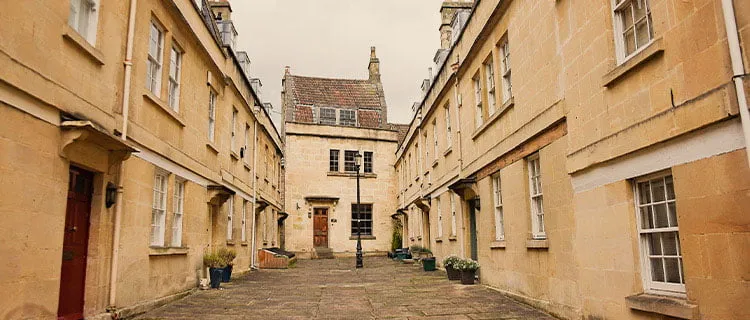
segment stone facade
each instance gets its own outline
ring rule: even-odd
[[[356,251],[356,224],[357,214],[353,212],[353,207],[357,202],[356,172],[348,162],[346,153],[358,151],[364,157],[371,156],[370,168],[363,162],[360,172],[360,203],[371,207],[371,231],[366,229],[362,245],[364,252],[384,252],[390,249],[392,230],[392,215],[396,209],[395,189],[394,154],[400,135],[398,126],[386,123],[387,109],[379,72],[379,61],[372,47],[369,66],[369,78],[365,80],[331,79],[292,75],[287,67],[283,81],[284,89],[282,96],[286,152],[295,156],[287,158],[285,169],[286,203],[289,216],[285,236],[286,249],[297,253],[303,258],[318,257],[320,252],[332,251],[333,255],[349,255]],[[325,221],[316,227],[314,215],[322,209],[327,213]],[[328,236],[316,243],[313,236],[325,228]]]
[[[568,1],[535,2],[486,0],[475,3],[463,30],[445,30],[446,16],[440,34],[453,33],[447,56],[415,111],[406,139],[399,146],[396,163],[399,208],[405,225],[404,245],[426,245],[440,258],[453,254],[479,260],[481,282],[566,319],[660,319],[667,317],[690,319],[745,319],[750,311],[742,301],[750,292],[746,279],[749,230],[743,213],[750,209],[748,160],[732,72],[722,0],[691,2],[663,0],[580,3]],[[748,64],[748,4],[733,0],[744,63]],[[636,14],[642,42],[635,42],[621,21],[625,8]],[[451,2],[445,1],[443,12],[453,9]]]
[[[190,292],[205,275],[201,255],[222,246],[236,249],[235,269],[238,274],[250,270],[257,248],[280,245],[279,219],[283,217],[282,182],[283,145],[279,134],[251,88],[246,67],[238,58],[230,35],[231,9],[226,1],[215,2],[185,0],[169,2],[139,1],[133,12],[129,1],[108,2],[99,0],[84,3],[75,17],[69,2],[0,3],[3,20],[14,22],[0,26],[0,152],[0,173],[3,182],[0,212],[3,218],[0,272],[0,285],[15,294],[0,302],[0,319],[48,319],[58,316],[61,288],[77,286],[62,280],[65,276],[61,261],[75,257],[63,247],[65,237],[88,228],[82,283],[82,316],[88,319],[109,318],[109,311],[128,316]],[[70,169],[93,173],[88,226],[66,223]],[[150,36],[155,34],[158,44],[158,50],[150,50]],[[132,42],[128,42],[129,17],[133,22]],[[214,118],[213,139],[209,137],[209,118]],[[211,7],[224,16],[216,23]],[[172,95],[175,82],[179,83],[179,95]],[[210,116],[210,96],[214,101],[214,114]],[[159,65],[152,74],[147,66]]]

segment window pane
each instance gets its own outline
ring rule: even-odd
[[[669,202],[668,205],[670,224],[669,222],[670,227],[677,227],[678,225],[677,215],[675,202]]]
[[[648,25],[647,20],[643,19],[645,20],[640,21],[636,26],[637,40],[637,47],[640,48],[647,44],[650,40],[649,28]]]
[[[647,238],[649,243],[649,254],[652,255],[662,255],[661,243],[660,241],[661,237],[659,233],[653,233],[651,234],[647,234]]]
[[[665,201],[666,197],[664,180],[660,178],[656,180],[652,180],[651,184],[651,188],[653,197],[653,201],[656,202]]]
[[[641,225],[642,229],[649,229],[653,228],[652,218],[651,213],[651,209],[650,205],[645,207],[641,207],[640,209],[641,213]]]
[[[678,240],[676,232],[669,232],[667,233],[663,233],[662,238],[664,253],[664,255],[668,255],[675,256],[679,255],[678,250]]]
[[[649,182],[643,182],[638,184],[639,195],[639,203],[642,204],[647,204],[651,202],[651,199],[649,186]]]
[[[645,5],[642,0],[635,0],[637,1],[633,1],[632,5],[634,14],[635,21],[641,20],[642,18],[646,16],[647,9]]]
[[[656,228],[664,228],[669,227],[669,225],[667,215],[667,208],[666,204],[662,203],[663,204],[658,204],[653,206],[654,214],[655,218]]]
[[[664,282],[664,273],[662,259],[660,258],[652,258],[650,259],[651,265],[652,281],[660,282]]]
[[[626,51],[626,55],[629,55],[635,51],[635,38],[633,29],[630,29],[624,33],[624,39]]]
[[[667,199],[672,200],[676,199],[675,198],[674,187],[673,180],[672,176],[665,177],[667,194]]]
[[[679,265],[678,258],[664,258],[664,265],[666,273],[666,282],[673,283],[681,283]]]

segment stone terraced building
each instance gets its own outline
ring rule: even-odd
[[[387,107],[380,77],[379,62],[373,46],[368,66],[369,79],[333,79],[293,75],[287,66],[283,80],[282,105],[283,128],[286,152],[295,155],[286,159],[285,170],[285,196],[288,218],[285,230],[285,248],[295,252],[302,258],[328,257],[354,254],[356,250],[357,222],[359,218],[363,251],[367,253],[390,251],[392,228],[392,216],[396,209],[396,178],[394,167],[396,147],[407,126],[387,123]],[[360,170],[361,202],[357,207],[355,154],[360,154],[362,161]]]
[[[564,319],[750,319],[750,219],[750,176],[747,147],[750,136],[750,120],[747,115],[750,26],[750,1],[713,0],[512,1],[484,0],[480,1],[445,1],[442,8],[441,47],[434,58],[437,72],[423,83],[423,99],[415,105],[409,132],[396,153],[399,212],[404,225],[404,246],[421,245],[431,248],[439,259],[451,254],[479,260],[481,282]]]
[[[115,315],[125,317],[189,294],[206,275],[201,256],[212,250],[225,247],[236,249],[235,273],[247,272],[254,264],[256,248],[279,245],[279,220],[284,218],[281,188],[283,148],[280,136],[252,86],[247,53],[236,51],[231,9],[227,1],[210,2],[202,0],[136,1],[69,0],[65,1],[0,2],[0,62],[0,216],[4,220],[0,229],[0,284],[8,294],[0,300],[0,319],[110,319]]]

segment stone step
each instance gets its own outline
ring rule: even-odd
[[[320,259],[334,259],[333,251],[329,248],[315,248],[315,258]]]

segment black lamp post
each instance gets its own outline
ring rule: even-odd
[[[355,155],[356,182],[357,184],[357,206],[356,204],[357,212],[357,220],[356,218],[357,226],[357,234],[356,257],[356,268],[363,268],[363,256],[361,242],[361,222],[360,187],[360,180],[359,182],[360,174],[360,169],[362,161],[362,156],[358,151]]]

